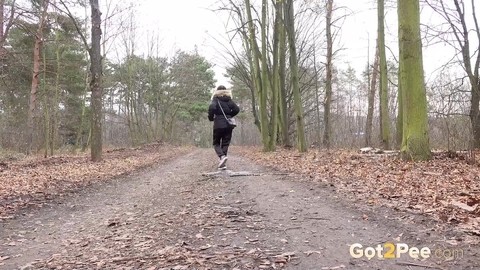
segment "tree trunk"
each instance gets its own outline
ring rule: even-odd
[[[404,114],[404,100],[402,86],[400,79],[401,70],[399,66],[398,75],[398,95],[397,93],[398,108],[396,124],[396,145],[397,149],[401,149],[401,147],[403,139],[403,134]]]
[[[286,4],[285,13],[287,14],[288,20],[285,21],[287,32],[290,56],[290,65],[291,79],[292,89],[294,100],[295,113],[297,130],[297,147],[300,152],[306,152],[307,148],[304,129],[304,120],[302,104],[300,91],[299,87],[298,64],[297,53],[296,49],[295,36],[295,32],[294,9],[293,0],[286,0]]]
[[[4,18],[5,4],[5,0],[0,0],[0,39],[2,42],[4,39]],[[3,42],[2,43],[2,48],[3,46]]]
[[[282,0],[278,0],[275,4],[275,17],[273,39],[273,67],[272,92],[271,116],[270,129],[271,133],[269,145],[269,149],[273,151],[275,150],[277,141],[277,135],[280,130],[279,128],[280,118],[279,96],[281,84],[280,81],[280,59],[279,57],[280,53],[280,49],[285,49],[280,47],[280,43],[282,27],[283,15]]]
[[[34,50],[33,61],[33,72],[31,88],[30,93],[29,106],[29,110],[27,124],[28,132],[26,153],[30,154],[32,149],[35,130],[36,129],[35,124],[35,118],[37,106],[37,100],[38,90],[40,82],[39,73],[40,75],[40,63],[41,59],[40,54],[42,39],[41,35],[39,38],[39,32],[38,30],[35,36]]]
[[[0,61],[4,61],[3,60],[6,54],[6,49],[5,51],[4,44],[6,39],[4,31],[4,20],[5,4],[5,0],[0,0]]]
[[[472,125],[473,137],[474,142],[473,143],[473,148],[480,148],[480,111],[479,107],[480,99],[480,24],[477,17],[477,11],[474,0],[471,1],[472,7],[472,15],[475,27],[475,33],[477,38],[476,42],[477,46],[476,51],[476,57],[474,66],[473,71],[471,66],[469,57],[470,55],[469,42],[468,37],[469,33],[464,16],[461,17],[462,23],[462,28],[464,31],[464,36],[466,39],[466,43],[464,48],[462,48],[463,55],[464,61],[468,61],[468,65],[466,65],[467,72],[469,76],[471,87],[471,104],[470,117]],[[457,1],[455,1],[458,14],[461,14],[459,6]],[[466,51],[463,49],[466,48]]]
[[[51,119],[50,112],[52,105],[51,97],[50,96],[48,92],[47,94],[47,87],[46,83],[43,83],[42,86],[42,90],[44,98],[44,134],[44,158],[48,157],[48,154],[49,146],[51,142],[51,130],[53,130],[53,128],[51,124]],[[46,57],[45,50],[42,50],[43,66],[43,73],[42,71],[43,78],[42,78],[44,82],[46,81]]]
[[[234,4],[230,0],[230,2],[236,11],[238,15],[241,25],[240,32],[242,36],[242,40],[245,50],[247,56],[247,60],[249,65],[250,73],[249,72],[251,83],[249,87],[251,94],[251,100],[252,114],[254,119],[254,123],[257,128],[261,133],[261,126],[257,111],[257,107],[256,95],[257,89],[256,72],[254,62],[254,53],[253,48],[251,43],[250,45],[250,22],[245,22],[242,15],[242,10],[238,6]],[[247,27],[247,29],[244,28]]]
[[[422,49],[420,30],[420,23],[419,0],[403,0],[398,2],[398,19],[400,72],[399,81],[401,85],[404,108],[403,140],[401,151],[403,159],[420,160],[427,160],[431,158],[428,129],[427,107],[426,92],[424,82],[423,70]]]
[[[37,108],[37,101],[38,91],[40,83],[40,79],[41,55],[41,49],[43,42],[43,32],[44,28],[47,18],[47,11],[50,1],[46,0],[42,2],[37,30],[35,36],[33,56],[33,70],[32,79],[29,102],[29,109],[27,123],[28,132],[27,139],[26,151],[29,155],[32,151],[34,136],[36,129],[35,120]]]
[[[247,23],[249,35],[248,36],[248,44],[250,48],[250,55],[251,67],[253,82],[254,87],[256,91],[259,95],[259,100],[261,93],[262,82],[260,66],[259,60],[260,54],[255,34],[255,30],[252,17],[251,10],[250,0],[245,0],[246,9],[247,17]],[[266,125],[268,120],[263,118],[266,116],[262,114],[262,109],[261,107],[262,101],[260,100],[260,106],[259,111],[260,117],[258,126],[262,135],[262,141],[263,139],[263,131],[267,129]],[[251,96],[254,97],[254,95]]]
[[[91,139],[91,161],[97,162],[102,160],[102,99],[103,95],[102,80],[102,68],[101,49],[100,45],[101,41],[101,12],[100,12],[98,0],[90,0],[91,12],[91,32],[92,36],[91,37],[92,43],[89,51],[91,63],[90,69],[91,73],[90,89],[92,93],[91,96],[91,105],[92,115],[91,130],[92,134]]]
[[[378,0],[378,48],[380,63],[380,89],[379,93],[380,105],[380,133],[382,148],[385,149],[390,149],[390,123],[388,105],[388,89],[387,66],[386,55],[385,51],[384,14],[384,0]]]
[[[327,0],[327,4],[326,9],[327,10],[326,17],[326,33],[327,45],[326,68],[326,87],[325,91],[324,114],[324,126],[323,145],[327,148],[329,148],[331,143],[330,139],[331,133],[330,112],[332,96],[332,69],[333,47],[333,39],[331,31],[331,25],[333,9],[333,0]]]
[[[480,99],[480,81],[477,74],[477,78],[473,77],[470,79],[471,85],[471,105],[469,115],[472,127],[473,137],[473,148],[480,148],[480,111],[479,107]]]
[[[271,128],[269,124],[268,110],[267,106],[269,87],[270,89],[270,83],[268,77],[268,66],[267,43],[267,6],[268,8],[267,0],[262,0],[261,31],[261,78],[262,84],[260,90],[259,100],[260,102],[261,127],[262,140],[264,148],[264,151],[273,151],[273,145],[270,145],[270,141],[271,135],[274,131]]]
[[[286,32],[285,21],[281,20],[279,27],[279,91],[279,110],[281,125],[281,139],[283,147],[290,147],[289,129],[290,125],[288,114],[287,98],[286,81],[286,50],[287,52],[286,43]],[[282,3],[277,3],[280,15],[285,13],[283,7],[283,0],[280,2]]]
[[[50,155],[54,155],[55,145],[56,140],[58,133],[58,108],[60,91],[61,65],[61,50],[62,46],[59,40],[59,33],[57,32],[55,36],[55,42],[57,47],[56,51],[57,71],[55,81],[55,91],[54,95],[52,113],[51,117],[50,140]]]
[[[14,4],[16,2],[10,3],[10,12],[9,16],[5,19],[5,0],[0,0],[0,61],[3,61],[6,55],[7,51],[4,46],[10,29],[11,29],[16,18],[15,14],[16,16]]]
[[[375,56],[374,63],[372,69],[372,75],[370,84],[370,88],[368,94],[368,106],[366,122],[365,135],[365,146],[372,146],[371,137],[372,137],[373,119],[375,100],[376,89],[377,83],[377,79],[379,71],[379,58],[378,41],[377,43]],[[370,69],[370,67],[367,68]]]
[[[316,122],[316,142],[317,146],[320,146],[320,143],[322,139],[321,136],[321,123],[320,102],[320,96],[319,91],[320,93],[319,84],[319,79],[317,66],[316,59],[316,47],[314,43],[313,64],[314,71],[315,77],[315,102]]]

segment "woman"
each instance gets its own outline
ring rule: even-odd
[[[213,127],[213,143],[215,151],[219,158],[218,169],[226,169],[227,154],[232,135],[233,127],[230,126],[225,116],[228,118],[236,116],[239,112],[239,108],[232,99],[232,95],[230,90],[227,90],[225,86],[220,85],[214,93],[212,99],[208,112],[208,119],[214,122]]]

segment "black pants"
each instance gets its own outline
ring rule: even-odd
[[[220,157],[224,155],[227,155],[229,145],[232,137],[232,133],[233,129],[231,128],[220,128],[218,129],[214,129],[213,132],[213,144],[216,154]]]

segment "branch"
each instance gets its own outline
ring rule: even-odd
[[[478,78],[479,74],[480,60],[480,29],[478,21],[476,14],[475,7],[475,3],[474,5],[475,0],[471,0],[472,6],[472,13],[474,21],[477,37],[478,46],[477,53],[477,59],[476,59],[474,72],[476,77]]]
[[[84,44],[85,47],[89,52],[90,48],[86,38],[77,22],[76,18],[73,15],[63,0],[59,0],[60,2],[66,10],[66,11],[63,10],[57,7],[57,9],[58,9],[65,14],[71,19],[74,24],[74,25]]]

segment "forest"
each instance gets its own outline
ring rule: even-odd
[[[224,27],[230,43],[223,42],[221,53],[227,64],[224,75],[242,108],[239,131],[235,136],[235,143],[242,145],[262,144],[265,151],[274,151],[276,146],[293,147],[305,152],[308,148],[346,148],[377,147],[385,150],[396,149],[413,159],[429,159],[431,149],[466,151],[480,146],[479,78],[479,43],[480,33],[474,1],[421,1],[398,6],[398,53],[385,43],[385,10],[395,11],[395,2],[386,0],[371,5],[378,10],[378,27],[372,44],[373,52],[365,61],[363,71],[342,64],[341,53],[346,45],[340,43],[343,22],[356,15],[334,1],[221,1],[216,3],[214,13],[230,18]],[[211,131],[204,114],[216,82],[213,64],[196,50],[188,51],[177,50],[169,56],[160,54],[160,42],[155,37],[141,41],[147,44],[147,51],[140,51],[135,28],[134,6],[109,1],[100,5],[83,1],[2,1],[0,7],[3,12],[0,40],[2,49],[1,132],[1,148],[6,151],[50,156],[59,151],[84,151],[101,147],[101,143],[112,147],[140,145],[154,141],[210,146]],[[434,79],[424,80],[422,52],[432,44],[444,44],[448,49],[444,65],[437,68]],[[420,23],[420,9],[436,16],[431,25]],[[102,14],[101,18],[94,17],[94,5]]]
[[[479,269],[480,203],[479,161],[475,159],[480,147],[480,30],[478,0],[457,0],[337,0],[198,0],[181,2],[178,11],[167,1],[69,0],[0,0],[0,269],[284,269]],[[195,2],[220,22],[220,32],[191,33],[217,44],[209,48],[207,42],[191,43],[191,50],[180,46],[167,47],[168,33],[142,29],[142,3],[152,10],[163,9],[186,25],[171,25],[174,32],[203,23],[187,12],[187,3]],[[228,158],[212,149],[212,124],[206,116],[219,85],[226,86],[240,108]],[[366,39],[354,40],[346,26],[362,22],[368,14],[374,14],[375,25],[364,29]],[[379,251],[406,246],[410,252],[383,253]],[[379,252],[370,258],[367,250]],[[422,259],[414,253],[422,248]]]

